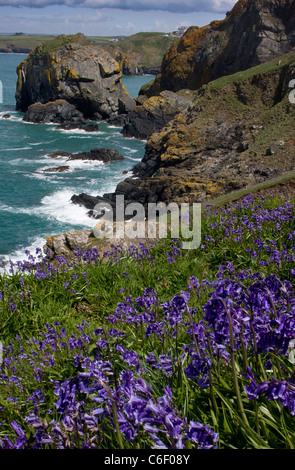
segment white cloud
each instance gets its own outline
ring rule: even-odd
[[[17,7],[24,6],[34,8],[40,8],[52,5],[60,5],[72,7],[91,8],[102,8],[126,10],[139,11],[160,10],[175,13],[202,12],[224,12],[231,9],[236,2],[235,0],[160,0],[162,1],[156,0],[0,0],[0,6],[12,6]]]

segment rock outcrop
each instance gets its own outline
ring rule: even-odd
[[[25,112],[31,104],[39,102],[43,104],[60,100],[65,100],[72,105],[88,119],[104,119],[126,113],[134,108],[135,103],[126,90],[121,81],[122,74],[118,63],[102,48],[93,45],[81,33],[74,36],[60,36],[46,43],[42,46],[37,46],[17,68],[18,78],[16,94],[16,109]]]
[[[124,160],[124,158],[116,149],[110,148],[95,148],[87,152],[82,152],[71,154],[68,158],[69,161],[78,160],[84,160],[101,161],[105,163]]]
[[[156,78],[153,84],[143,91],[148,97],[153,96],[164,90],[178,91],[184,88],[197,89],[203,85],[222,76],[229,75],[269,61],[286,53],[295,45],[295,0],[239,0],[223,21],[214,21],[202,28],[190,27],[183,36],[168,49],[164,56],[160,73]]]
[[[133,111],[129,112],[122,132],[126,137],[131,136],[141,139],[146,139],[155,132],[157,132],[161,129],[178,114],[186,109],[192,102],[192,98],[193,94],[188,90],[183,90],[183,92],[176,93],[169,91],[164,91],[159,94],[159,96],[152,97],[147,100],[140,106],[136,106]]]
[[[76,109],[76,107],[63,99],[58,100],[49,102],[44,104],[37,102],[29,106],[24,116],[24,120],[28,122],[39,123],[65,123],[77,126],[86,123],[82,113]]]
[[[70,161],[84,160],[89,161],[100,161],[106,163],[117,161],[121,161],[125,159],[116,149],[110,148],[95,148],[89,151],[74,153],[62,152],[58,152],[58,151],[51,155],[48,155],[52,158],[62,157],[66,158],[67,162]],[[44,172],[64,172],[69,170],[71,168],[67,165],[61,165],[61,166],[45,169]]]
[[[94,225],[94,230],[71,230],[63,234],[58,234],[47,238],[46,243],[43,248],[44,252],[49,260],[54,260],[58,257],[63,257],[70,260],[75,254],[76,250],[80,251],[84,251],[96,249],[101,257],[105,254],[112,251],[113,247],[120,246],[120,250],[127,252],[130,248],[133,252],[136,250],[141,250],[143,245],[149,245],[150,241],[147,230],[145,228],[145,236],[142,238],[138,237],[132,238],[128,236],[124,233],[119,237],[114,236],[110,237],[105,237],[104,232],[101,228]],[[97,232],[101,232],[100,236]],[[95,231],[96,237],[94,234]]]
[[[159,132],[152,135],[147,142],[145,157],[133,170],[133,175],[118,184],[115,193],[104,195],[107,201],[115,202],[116,195],[124,195],[126,203],[136,201],[146,205],[151,202],[201,202],[281,175],[295,168],[295,142],[293,136],[293,126],[295,115],[295,105],[290,102],[289,97],[290,92],[289,83],[295,75],[295,50],[279,58],[242,72],[213,81],[199,89],[196,97],[191,106],[177,116]]]

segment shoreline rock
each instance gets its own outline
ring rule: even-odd
[[[186,109],[192,102],[192,93],[188,90],[184,90],[180,93],[176,93],[169,91],[164,91],[159,94],[159,96],[148,98],[142,105],[136,106],[133,110],[128,113],[122,132],[125,137],[133,137],[144,140],[150,137],[154,132],[158,132],[160,130],[178,114]]]
[[[144,238],[130,238],[125,233],[119,237],[113,236],[112,237],[104,236],[104,231],[101,229],[101,236],[98,237],[94,236],[93,230],[76,230],[74,229],[62,234],[59,234],[48,237],[44,246],[43,251],[49,261],[53,261],[60,256],[70,260],[75,254],[75,250],[84,251],[97,249],[101,258],[115,246],[120,246],[120,250],[124,251],[139,249],[142,245],[149,244],[150,240],[147,236],[147,231],[146,229]],[[96,229],[100,232],[100,227]]]
[[[72,105],[81,113],[85,119],[101,120],[127,113],[135,107],[135,101],[130,96],[121,81],[122,74],[119,65],[111,55],[103,48],[92,45],[86,37],[80,33],[73,36],[62,35],[34,48],[25,60],[18,65],[17,70],[18,77],[16,95],[16,110],[26,112],[29,106],[38,102],[44,104],[62,99]]]
[[[106,162],[120,161],[124,160],[124,156],[121,155],[116,149],[110,148],[94,148],[88,152],[72,153],[68,158],[69,161],[80,160],[94,160]]]
[[[193,102],[184,112],[180,113],[158,132],[151,135],[146,144],[145,157],[132,169],[132,175],[119,183],[114,193],[102,195],[106,202],[114,204],[117,195],[125,196],[125,204],[132,202],[142,203],[146,209],[149,203],[190,202],[200,202],[232,192],[276,177],[295,168],[295,153],[292,124],[295,114],[295,106],[289,102],[289,83],[295,72],[294,55],[292,51],[276,60],[256,67],[248,71],[217,80],[199,90]],[[74,197],[72,201],[83,205],[86,199],[85,194],[82,198]],[[88,209],[92,208],[88,199]]]
[[[105,163],[125,160],[123,156],[115,149],[111,148],[94,148],[93,150],[77,153],[72,153],[60,151],[55,152],[48,156],[54,159],[60,157],[66,158],[66,161],[75,161],[79,160],[86,161],[101,161]],[[64,172],[69,170],[71,168],[67,165],[62,165],[57,167],[45,169],[42,171],[47,172]]]
[[[58,99],[60,100],[53,101],[43,104],[39,102],[30,105],[27,110],[23,119],[27,122],[38,123],[43,123],[41,124],[50,123],[66,123],[67,126],[72,126],[73,129],[86,123],[82,113],[75,108],[75,106],[69,103],[63,99]]]

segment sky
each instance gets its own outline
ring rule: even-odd
[[[177,30],[181,26],[203,26],[214,20],[222,20],[237,0],[0,0],[0,33],[14,33],[19,32],[37,34],[73,34],[81,32],[88,36],[126,36],[140,32],[169,32]]]

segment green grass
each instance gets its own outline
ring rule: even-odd
[[[202,244],[197,250],[182,250],[175,240],[165,239],[146,250],[139,251],[140,257],[114,250],[112,257],[102,260],[98,258],[91,262],[80,262],[70,265],[61,259],[57,271],[50,264],[39,267],[43,269],[26,275],[16,272],[8,276],[0,276],[0,338],[10,354],[5,363],[0,382],[0,439],[7,435],[13,442],[16,437],[9,423],[19,423],[26,431],[29,444],[34,445],[34,432],[42,428],[44,433],[54,434],[52,422],[63,426],[60,412],[55,408],[56,396],[53,389],[56,384],[76,380],[87,368],[80,356],[79,341],[84,339],[83,354],[90,360],[94,360],[95,355],[113,363],[115,386],[119,385],[122,372],[136,374],[134,367],[123,362],[119,346],[136,353],[141,367],[139,378],[145,381],[152,391],[154,400],[162,396],[164,387],[171,387],[174,405],[181,417],[208,425],[219,434],[219,447],[229,449],[286,449],[295,447],[294,418],[280,403],[262,398],[256,401],[248,400],[244,388],[249,384],[244,375],[246,363],[250,364],[258,382],[275,376],[276,380],[293,373],[294,365],[285,357],[269,352],[258,357],[253,354],[251,344],[246,351],[232,351],[232,365],[208,349],[202,352],[213,361],[210,387],[200,388],[197,380],[189,379],[183,371],[189,363],[189,350],[199,347],[187,332],[192,323],[191,314],[197,325],[202,319],[214,288],[209,283],[218,279],[221,297],[226,283],[234,282],[248,290],[253,275],[255,280],[274,274],[280,279],[290,283],[289,292],[292,306],[291,286],[295,286],[290,270],[294,268],[294,248],[290,240],[290,234],[295,233],[294,191],[289,199],[277,190],[259,196],[259,190],[267,191],[266,185],[252,188],[257,200],[248,197],[246,202],[232,202],[242,197],[242,192],[231,195],[231,205],[228,197],[214,201],[214,207],[203,208],[202,227]],[[127,321],[108,322],[106,318],[113,315],[117,307],[143,297],[147,288],[154,289],[159,302],[152,307],[159,321],[165,321],[161,305],[183,292],[187,292],[191,276],[198,280],[202,288],[191,291],[188,314],[183,313],[184,322],[177,326],[168,322],[164,336],[154,334],[144,337],[144,324]],[[102,448],[150,448],[151,440],[140,426],[135,440],[125,440],[115,428],[116,418],[113,422],[103,421],[91,438]],[[173,358],[171,377],[151,366],[146,359],[151,352],[159,359],[163,354]],[[67,422],[64,428],[66,447],[80,447],[84,437]],[[36,415],[42,419],[35,431],[27,422],[25,417]],[[55,336],[48,326],[60,323],[61,343],[55,341]],[[113,327],[125,334],[124,338],[107,336]],[[85,401],[86,411],[92,408],[94,392]],[[279,252],[283,254],[284,262],[279,262],[272,256]],[[264,371],[264,366],[271,357],[272,371]],[[99,339],[108,339],[109,347],[105,349]],[[103,338],[92,333],[101,328],[104,333]],[[67,347],[67,342],[78,341],[76,347]],[[257,239],[264,244],[264,249],[258,250]],[[151,307],[143,306],[140,311],[149,313]],[[283,181],[288,182],[295,175],[290,173]],[[85,321],[87,326],[83,327],[79,335],[77,330]],[[264,222],[259,222],[259,212],[264,216]],[[36,388],[43,398],[38,402]],[[206,341],[206,336],[199,335],[199,341]],[[120,391],[120,400],[124,400],[124,390]],[[276,306],[283,305],[283,296]],[[171,443],[168,436],[164,436],[165,442]],[[183,345],[189,345],[188,351],[183,349]],[[193,443],[188,443],[188,448],[194,448]],[[258,252],[252,257],[253,250]]]
[[[25,36],[19,35],[9,35],[5,36],[0,36],[0,49],[6,49],[8,44],[13,44],[16,48],[21,49],[27,52],[31,51],[35,47],[51,40],[54,39],[54,35],[23,35]]]
[[[269,179],[261,183],[238,190],[237,190],[202,203],[203,209],[209,203],[214,207],[224,206],[225,205],[239,200],[244,197],[248,194],[252,194],[253,196],[263,190],[270,190],[278,185],[282,185],[283,188],[285,182],[286,183],[291,182],[295,180],[295,170],[291,170],[293,171],[286,172],[282,175],[278,177]]]
[[[295,66],[295,51],[293,50],[288,53],[275,59],[256,66],[243,71],[240,71],[234,74],[222,77],[213,81],[208,84],[208,89],[218,90],[226,85],[241,81],[247,80],[257,75],[261,75],[278,70],[285,66]]]
[[[173,36],[164,36],[163,33],[147,33],[143,32],[127,37],[120,37],[88,36],[88,40],[93,44],[100,47],[106,48],[111,54],[115,54],[117,47],[125,54],[138,54],[142,57],[139,65],[148,67],[155,66],[159,66],[166,51],[177,38]],[[78,36],[79,33],[75,35],[62,36],[44,35],[14,35],[0,36],[0,49],[7,49],[7,44],[13,44],[15,48],[26,52],[30,51],[38,45],[43,45],[42,52],[49,52],[70,42]]]

